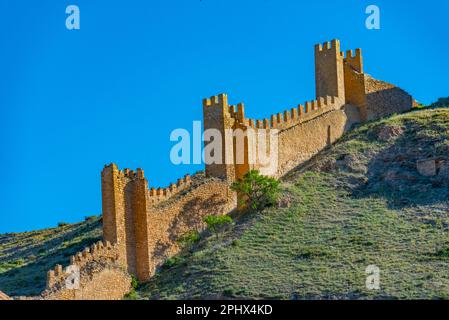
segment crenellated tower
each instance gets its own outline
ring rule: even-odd
[[[359,107],[360,121],[367,121],[366,98],[366,82],[365,75],[363,69],[363,61],[362,52],[359,48],[355,50],[355,55],[353,50],[347,50],[346,55],[344,59],[344,68],[345,90],[345,97],[346,103]]]
[[[128,272],[135,275],[141,280],[145,280],[149,277],[150,255],[148,244],[149,220],[147,214],[148,196],[147,198],[148,183],[144,176],[143,170],[139,169],[135,172],[129,169],[119,170],[115,163],[104,167],[102,174],[102,192],[103,214],[103,232],[104,240],[116,245],[120,254],[121,261],[127,268]]]
[[[204,152],[205,162],[210,164],[206,165],[206,175],[224,179],[230,182],[234,181],[235,175],[233,141],[233,136],[232,129],[234,128],[235,120],[232,116],[228,102],[228,98],[225,93],[203,100],[203,113],[205,136],[205,148]],[[221,141],[214,141],[212,136],[221,136]],[[218,152],[221,148],[221,154],[216,154],[213,152]]]
[[[345,93],[344,70],[343,63],[344,65],[344,58],[340,50],[340,40],[333,40],[330,42],[326,42],[323,44],[317,44],[315,47],[315,63],[316,97],[317,99],[321,97],[332,96],[341,98],[343,101],[345,98]]]

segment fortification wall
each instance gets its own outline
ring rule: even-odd
[[[49,271],[47,275],[47,289],[41,294],[41,298],[45,300],[115,300],[122,299],[125,294],[131,290],[131,277],[125,270],[124,266],[120,263],[119,254],[119,249],[117,245],[112,245],[108,242],[99,242],[70,258],[70,265],[63,269],[62,265],[57,265],[54,269]]]
[[[282,176],[298,165],[308,160],[329,145],[333,143],[344,134],[347,126],[348,118],[343,108],[329,111],[289,129],[281,131],[279,135],[279,166],[277,176]]]
[[[149,188],[141,168],[134,172],[127,169],[121,171],[114,165],[106,166],[102,174],[104,239],[115,244],[117,252],[117,264],[125,266],[126,270],[145,282],[165,260],[180,251],[177,240],[188,231],[204,229],[203,216],[213,214],[225,214],[236,208],[236,195],[228,186],[251,169],[259,169],[262,174],[280,177],[296,166],[309,159],[342,136],[354,123],[379,118],[393,113],[409,110],[412,105],[412,98],[401,89],[387,83],[373,79],[363,73],[363,62],[361,50],[341,52],[338,39],[315,46],[316,94],[318,99],[260,120],[245,118],[243,103],[229,106],[227,95],[222,94],[203,100],[205,139],[206,178],[199,181],[187,176],[165,188]],[[239,138],[235,131],[243,131],[243,145],[238,145]],[[215,141],[212,130],[220,134],[220,141]],[[271,161],[270,154],[275,154],[277,161]],[[261,142],[257,137],[264,134],[266,138]],[[270,163],[264,163],[261,158],[270,159]]]
[[[410,110],[413,106],[413,98],[408,93],[396,86],[386,82],[378,80],[366,75],[365,79],[366,87],[365,91],[366,97],[366,104],[367,120],[373,120],[382,118],[390,115],[394,113],[401,113]]]
[[[201,231],[205,226],[202,219],[207,215],[220,215],[227,214],[237,206],[235,193],[231,191],[227,182],[217,179],[208,179],[203,182],[180,194],[160,203],[155,206],[151,205],[148,206],[148,217],[151,222],[148,231],[149,236],[148,243],[151,257],[150,264],[150,276],[168,258],[178,253],[180,248],[177,241],[180,237],[190,231],[194,230]]]
[[[202,228],[202,217],[207,214],[224,214],[236,207],[235,197],[229,189],[230,182],[220,179],[209,179],[196,175],[192,177],[188,175],[171,184],[166,188],[149,188],[148,183],[144,176],[143,170],[139,169],[135,172],[128,169],[120,170],[116,165],[112,164],[105,167],[102,174],[103,194],[103,227],[105,240],[110,241],[116,245],[120,262],[130,274],[134,275],[141,281],[147,281],[154,273],[156,268],[166,259],[178,251],[176,240],[179,235],[188,231]]]
[[[344,100],[338,97],[325,96],[296,107],[271,116],[270,119],[257,120],[244,118],[243,111],[236,121],[247,133],[248,144],[245,151],[245,159],[250,161],[247,169],[237,173],[236,177],[240,177],[249,169],[256,169],[265,175],[280,177],[295,166],[309,159],[328,144],[332,143],[342,135],[348,127],[348,123],[359,121],[359,116],[355,119],[348,119],[354,115],[347,115],[344,110]],[[265,139],[260,139],[259,133],[266,134]],[[264,161],[259,160],[262,152]],[[248,131],[254,133],[249,135]]]

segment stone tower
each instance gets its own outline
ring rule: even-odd
[[[235,180],[234,154],[233,145],[233,134],[232,129],[234,126],[235,121],[230,112],[227,95],[223,94],[203,100],[203,113],[205,136],[205,148],[206,176],[221,178],[231,182]],[[221,136],[221,142],[213,141],[213,138],[210,139],[209,134],[216,136]],[[221,154],[217,155],[213,152],[209,152],[211,146],[215,146],[214,151],[219,152],[221,147]],[[210,163],[212,158],[216,160],[212,163]]]
[[[122,263],[126,266],[129,273],[136,275],[138,279],[142,281],[147,280],[150,274],[150,253],[148,245],[149,233],[149,220],[147,214],[147,195],[148,183],[144,176],[143,170],[137,168],[137,172],[126,169],[121,172],[115,164],[111,164],[103,169],[102,174],[102,193],[103,215],[103,235],[105,240],[118,245],[119,254]]]
[[[360,114],[360,121],[367,121],[366,98],[366,84],[365,75],[363,71],[363,61],[362,52],[360,48],[356,49],[354,54],[353,50],[349,50],[346,52],[346,56],[344,60],[344,69],[345,89],[345,93],[346,103],[353,105],[358,106]]]
[[[345,98],[344,65],[344,58],[340,50],[340,40],[333,40],[330,42],[325,42],[323,45],[318,43],[315,47],[315,60],[316,94],[317,100],[321,97],[332,96],[341,98],[344,102]]]

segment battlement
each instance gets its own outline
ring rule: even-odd
[[[156,204],[162,201],[164,201],[175,195],[183,190],[187,189],[192,183],[191,176],[187,174],[183,178],[179,178],[176,183],[170,183],[168,187],[164,188],[160,188],[150,187],[146,190],[149,200],[151,204]],[[140,180],[144,180],[146,181],[143,170],[139,168],[135,171],[127,168],[119,170],[116,164],[109,164],[111,165],[106,165],[103,171],[103,176],[106,171],[112,170],[115,174],[118,179],[123,180],[128,183],[133,181]]]
[[[320,116],[324,113],[341,108],[345,102],[337,97],[331,96],[325,96],[312,101],[308,101],[303,104],[299,104],[297,107],[285,110],[279,113],[273,114],[268,118],[262,119],[246,119],[244,115],[243,103],[238,104],[238,111],[235,111],[235,106],[230,107],[231,116],[239,123],[249,128],[256,129],[274,129],[283,130]]]
[[[48,271],[47,276],[47,288],[53,288],[56,284],[60,284],[66,280],[70,276],[71,276],[74,269],[80,270],[85,267],[88,263],[93,261],[114,262],[119,260],[119,254],[118,249],[116,245],[112,245],[109,241],[99,241],[91,246],[90,248],[85,248],[83,251],[76,254],[70,258],[70,265],[64,269],[62,265],[56,265],[54,269]]]
[[[102,173],[103,175],[106,170],[113,170],[111,171],[116,172],[117,177],[124,178],[131,180],[138,179],[145,179],[144,172],[141,168],[137,168],[137,170],[135,171],[128,168],[122,169],[124,170],[119,170],[117,165],[113,163],[110,164],[105,166]]]
[[[157,188],[152,187],[148,190],[148,194],[151,205],[155,205],[163,201],[167,200],[173,196],[186,189],[190,187],[192,183],[191,176],[186,174],[183,178],[178,179],[176,183],[172,183],[166,188]]]
[[[343,52],[341,53],[344,58],[344,62],[349,65],[356,71],[360,73],[363,73],[363,61],[362,52],[360,48],[355,49],[355,55],[353,50],[347,50],[345,56]]]
[[[227,95],[222,93],[218,95],[203,99],[203,107],[222,107],[220,108],[228,107],[228,99]]]
[[[317,52],[326,53],[326,51],[330,50],[338,52],[340,52],[340,41],[336,39],[333,39],[333,40],[329,42],[329,41],[315,45],[315,50],[316,54]]]
[[[334,39],[330,43],[326,42],[323,44],[317,44],[315,47],[315,70],[316,92],[316,98],[328,96],[335,96],[344,99],[345,96],[344,85],[343,57],[341,53],[339,40]]]

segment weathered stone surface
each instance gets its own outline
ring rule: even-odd
[[[115,243],[117,248],[119,259],[129,273],[134,275],[141,281],[146,281],[166,259],[180,251],[176,240],[183,234],[191,230],[200,230],[205,227],[202,218],[206,215],[215,215],[226,214],[236,207],[236,194],[230,190],[229,183],[218,178],[208,179],[204,177],[188,176],[178,180],[176,187],[161,189],[148,188],[148,183],[142,173],[139,177],[128,170],[119,171],[116,165],[105,166],[102,175],[103,201],[103,227],[105,240]]]
[[[131,290],[131,276],[127,273],[123,264],[123,260],[119,258],[119,253],[118,246],[107,242],[99,242],[70,258],[71,264],[65,268],[60,265],[49,271],[47,277],[47,289],[43,292],[39,298],[46,300],[115,300],[122,299],[125,294]]]

